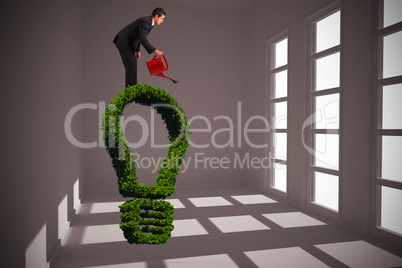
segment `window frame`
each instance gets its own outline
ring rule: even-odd
[[[266,154],[271,160],[272,165],[270,169],[266,170],[266,186],[267,190],[280,197],[287,198],[289,185],[288,180],[288,160],[289,147],[286,148],[287,154],[286,160],[282,160],[274,158],[273,155],[275,151],[274,144],[274,137],[275,133],[283,133],[287,134],[286,141],[286,145],[288,145],[288,119],[287,122],[286,128],[276,128],[274,124],[276,123],[274,119],[275,117],[275,113],[274,104],[286,102],[287,106],[287,119],[289,112],[289,102],[288,100],[289,94],[289,28],[283,30],[269,39],[266,43],[266,113],[271,120],[271,131],[267,136],[269,147],[266,151]],[[273,98],[273,94],[275,89],[275,81],[273,78],[274,75],[283,71],[287,71],[287,92],[286,97]],[[287,64],[275,68],[275,45],[286,39],[288,43],[287,56]],[[286,166],[286,190],[284,191],[275,187],[275,174],[274,163],[281,164]]]
[[[314,156],[307,152],[307,188],[307,208],[314,212],[335,220],[340,220],[342,209],[342,163],[341,159],[342,153],[342,129],[343,115],[342,102],[343,94],[342,95],[343,83],[342,67],[343,59],[343,24],[343,10],[341,1],[337,1],[321,9],[307,18],[306,28],[307,26],[307,43],[308,53],[306,53],[307,75],[307,100],[308,114],[311,115],[316,112],[315,101],[315,97],[325,96],[331,94],[339,94],[339,129],[316,129],[314,123],[306,128],[306,142],[311,148],[315,148],[314,134],[337,134],[339,139],[338,158],[338,169],[330,169],[314,165]],[[320,90],[315,90],[315,63],[317,59],[332,55],[339,52],[340,54],[339,87]],[[316,26],[318,22],[340,11],[340,44],[315,53],[316,35]],[[314,198],[315,192],[315,172],[320,172],[326,174],[333,175],[338,177],[338,209],[336,210],[315,202]]]
[[[371,231],[374,236],[380,239],[385,240],[399,246],[402,244],[402,234],[394,232],[381,226],[382,187],[387,187],[402,190],[402,182],[395,181],[382,178],[382,138],[385,136],[395,136],[402,137],[402,129],[383,129],[383,87],[398,84],[402,84],[402,75],[387,78],[383,78],[383,41],[386,36],[402,31],[402,21],[384,28],[384,0],[374,0],[373,29],[373,75],[373,107],[372,116],[373,120],[372,129],[372,145],[373,143],[371,192],[372,196],[371,207]]]

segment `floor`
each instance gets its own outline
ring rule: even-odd
[[[297,210],[283,202],[274,199],[255,190],[243,187],[199,187],[180,189],[168,200],[175,206],[174,219],[174,231],[167,243],[159,245],[131,245],[127,243],[118,225],[120,221],[118,206],[128,200],[121,197],[116,190],[87,194],[81,204],[60,249],[50,267],[55,268],[70,267],[133,268],[146,267],[150,268],[227,267],[362,267],[402,267],[402,254],[377,242],[368,240],[341,228],[335,224],[304,211]]]

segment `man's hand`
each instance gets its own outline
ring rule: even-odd
[[[163,52],[156,49],[154,52],[156,56],[162,56],[163,54]]]
[[[141,57],[141,56],[140,52],[136,52],[136,58],[138,61]]]

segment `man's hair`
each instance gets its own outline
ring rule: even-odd
[[[155,17],[157,14],[160,18],[163,14],[164,15],[166,16],[166,13],[163,8],[158,7],[154,9],[152,13],[152,17]]]

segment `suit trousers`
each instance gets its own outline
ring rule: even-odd
[[[129,86],[133,86],[137,84],[137,63],[136,54],[134,49],[132,46],[132,40],[129,38],[125,36],[118,36],[115,40],[115,44],[121,56],[125,69],[125,87]]]

